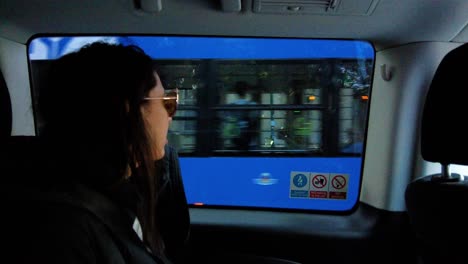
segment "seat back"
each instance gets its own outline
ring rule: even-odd
[[[467,213],[468,209],[468,181],[458,174],[451,174],[449,168],[451,164],[468,165],[468,155],[463,151],[468,149],[468,133],[462,128],[462,124],[468,117],[468,80],[466,76],[468,72],[468,44],[464,44],[448,53],[441,62],[431,83],[424,106],[421,127],[421,153],[424,160],[441,164],[441,172],[420,178],[409,184],[405,193],[406,204],[409,217],[420,246],[422,257],[424,263],[468,263],[468,255],[464,251],[464,238],[468,237],[468,230],[464,226],[468,221]]]
[[[28,187],[35,188],[40,187],[36,185],[43,182],[46,159],[42,152],[43,146],[43,142],[34,136],[10,136],[4,138],[0,143],[0,169],[4,184],[7,186],[13,186],[17,185],[24,189]],[[12,188],[4,188],[6,192],[12,191]]]
[[[11,135],[12,127],[12,115],[11,102],[8,88],[1,72],[0,73],[0,142],[5,139]]]

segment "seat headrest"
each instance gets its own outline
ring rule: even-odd
[[[468,147],[468,131],[464,130],[464,123],[468,121],[468,43],[451,51],[444,57],[435,74],[427,95],[424,107],[421,126],[421,148],[422,156],[426,161],[437,162],[446,165],[453,164],[468,165],[468,155],[464,152]]]

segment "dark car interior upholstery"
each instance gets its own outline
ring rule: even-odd
[[[449,172],[450,165],[468,165],[468,156],[463,150],[468,148],[468,134],[459,121],[468,118],[468,81],[467,77],[468,45],[464,44],[448,53],[443,59],[438,68],[429,88],[424,107],[421,126],[421,153],[424,160],[441,164],[441,172],[419,178],[408,185],[405,195],[407,209],[413,229],[421,245],[420,250],[423,263],[468,263],[468,256],[463,241],[468,235],[468,230],[465,226],[467,220],[468,200],[468,181],[461,175]]]
[[[11,135],[12,125],[12,116],[11,101],[7,85],[6,84],[2,73],[0,71],[0,141],[7,138]]]

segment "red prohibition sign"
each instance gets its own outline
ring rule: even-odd
[[[314,187],[321,189],[322,188],[327,185],[327,180],[325,176],[323,175],[315,175],[312,179],[312,183]]]
[[[332,184],[335,189],[341,189],[345,187],[346,185],[346,179],[342,176],[340,175],[336,175],[338,176],[334,176],[332,180]]]

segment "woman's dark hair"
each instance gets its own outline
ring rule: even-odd
[[[142,225],[144,240],[155,253],[163,252],[164,246],[157,229],[155,210],[157,203],[156,191],[159,185],[151,150],[151,138],[148,134],[141,107],[146,101],[142,100],[157,83],[154,74],[155,70],[152,59],[136,46],[127,46],[97,42],[85,46],[78,51],[65,55],[52,63],[48,81],[39,95],[39,107],[45,124],[41,134],[51,145],[61,176],[87,185],[95,189],[111,193],[114,187],[125,181],[130,166],[133,180],[135,180],[138,190],[143,199],[136,209],[136,213]]]

